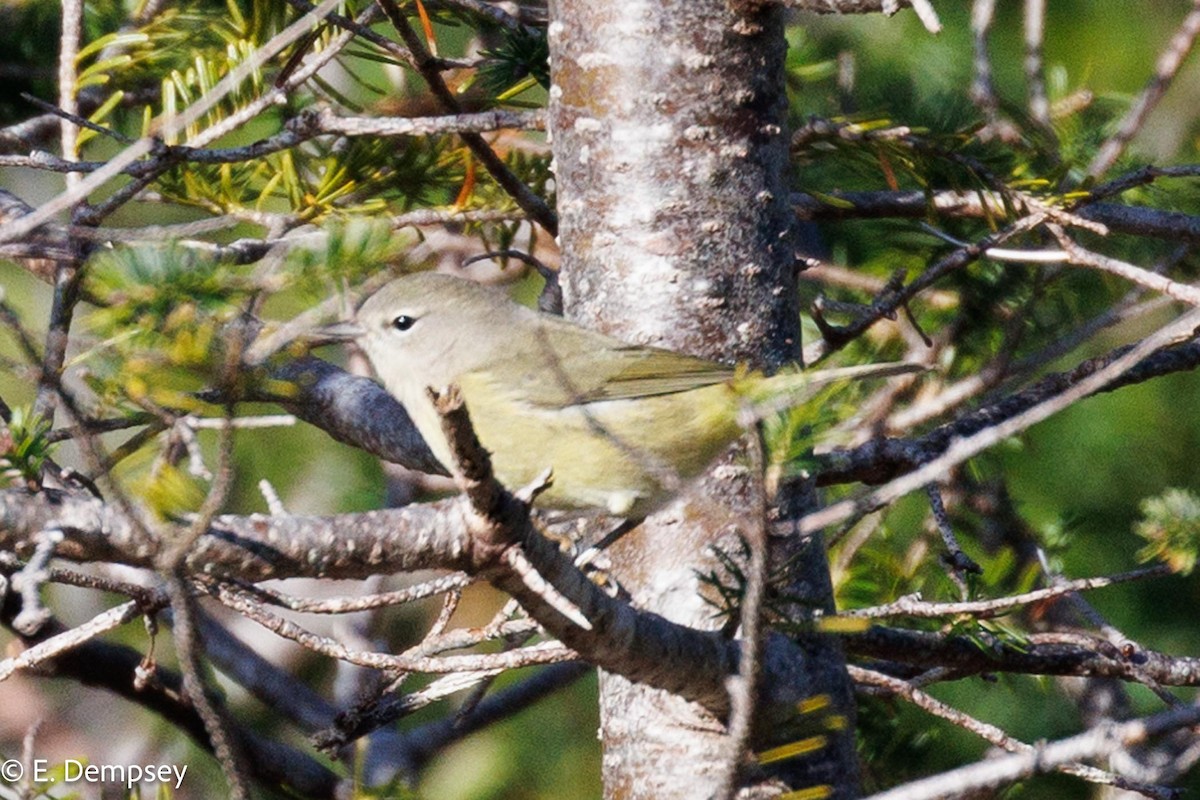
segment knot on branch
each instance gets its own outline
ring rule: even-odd
[[[306,139],[318,135],[327,121],[335,117],[331,108],[327,107],[303,109],[296,115],[285,122],[284,129],[290,133]]]

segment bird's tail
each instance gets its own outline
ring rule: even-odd
[[[753,421],[763,419],[777,413],[802,405],[823,390],[842,384],[865,380],[880,379],[928,371],[926,366],[909,362],[887,362],[817,370],[787,370],[765,379],[740,382],[745,387],[741,392]]]

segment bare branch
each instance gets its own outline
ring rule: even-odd
[[[1028,90],[1028,109],[1031,119],[1045,130],[1050,131],[1050,112],[1045,83],[1043,51],[1045,26],[1046,0],[1025,0],[1024,15],[1024,37],[1025,49],[1024,68]]]
[[[478,17],[491,23],[515,32],[527,29],[527,25],[518,18],[510,14],[498,4],[481,0],[431,0],[426,4],[432,7],[443,7],[460,10]]]
[[[962,268],[984,256],[989,249],[1040,225],[1043,220],[1042,215],[1036,214],[1018,220],[1000,231],[984,237],[977,243],[961,247],[927,267],[920,276],[906,284],[889,285],[855,320],[843,327],[835,329],[830,326],[822,326],[823,339],[805,348],[804,361],[808,365],[817,362],[859,336],[881,319],[892,316],[910,300],[948,274]]]
[[[931,714],[946,720],[984,739],[994,745],[1010,752],[1019,753],[1036,753],[1036,747],[1020,741],[1009,735],[999,728],[972,717],[934,698],[904,681],[876,672],[849,665],[848,670],[857,683],[873,687],[881,687],[900,696]],[[1165,787],[1158,787],[1134,782],[1109,772],[1077,762],[1066,762],[1056,766],[1057,771],[1077,776],[1092,783],[1117,786],[1163,800],[1173,797],[1175,793]]]
[[[890,16],[905,8],[911,7],[929,33],[938,33],[941,29],[941,24],[929,0],[775,0],[780,5],[820,14],[852,14],[883,13]],[[749,6],[771,4],[766,0],[743,3]]]
[[[306,34],[308,30],[341,0],[323,0],[318,8],[297,20],[257,50],[254,55],[233,69],[199,100],[176,117],[158,119],[152,128],[158,136],[169,141],[205,115],[247,78],[292,42]],[[144,137],[123,150],[72,188],[47,202],[30,214],[0,225],[0,243],[17,240],[83,199],[131,164],[153,151],[156,138]],[[207,131],[190,144],[196,146],[215,139],[253,117],[285,91],[310,76],[317,67],[311,66],[293,75],[293,83],[272,89],[265,95]],[[322,54],[327,61],[338,51],[335,45]],[[315,58],[321,65],[326,62]]]
[[[357,21],[332,11],[324,17],[327,21],[373,44],[377,47],[410,67],[415,68],[414,55],[398,43],[374,31],[369,25],[379,18],[378,7],[369,6]],[[306,0],[287,0],[288,4],[303,13],[312,13],[316,7]]]
[[[1037,746],[1030,750],[983,761],[929,778],[905,784],[888,791],[871,795],[867,800],[938,800],[942,798],[960,797],[966,792],[1003,787],[1028,776],[1044,773],[1061,765],[1102,758],[1128,746],[1145,742],[1153,737],[1195,724],[1200,720],[1200,707],[1188,706],[1126,723],[1103,725],[1071,738]]]
[[[235,682],[261,701],[306,731],[317,730],[331,722],[337,715],[337,708],[299,677],[292,675],[262,656],[251,646],[243,642],[201,609],[198,618],[199,630],[203,640],[205,656],[227,677]]]
[[[1189,164],[1163,167],[1152,165],[1143,166],[1128,173],[1096,186],[1089,192],[1088,199],[1109,197],[1123,192],[1135,187],[1149,184],[1163,177],[1173,178],[1200,177],[1200,165]]]
[[[231,574],[246,580],[297,576],[359,578],[379,573],[435,568],[476,570],[483,566],[493,584],[519,598],[529,612],[567,645],[610,670],[697,700],[722,714],[728,705],[723,677],[736,669],[738,647],[715,634],[687,629],[613,599],[585,577],[557,547],[525,524],[520,546],[545,579],[584,612],[595,628],[588,632],[563,617],[525,586],[516,574],[484,559],[474,539],[460,500],[336,517],[217,517],[208,533],[194,544],[185,563],[192,572]],[[0,491],[0,547],[23,551],[34,532],[54,523],[67,537],[57,552],[63,557],[153,566],[156,545],[145,541],[127,518],[94,499]],[[521,654],[486,657],[464,656],[409,660],[383,654],[353,654],[352,660],[365,666],[442,672],[500,668],[507,664],[542,663],[567,657],[565,651],[547,651],[523,662]],[[275,630],[337,657],[349,657],[339,643],[317,639],[264,611],[248,595],[223,589],[221,599]],[[775,635],[769,640],[766,669],[782,669],[797,656],[793,645]],[[797,698],[764,697],[768,707],[789,707]]]
[[[136,602],[130,601],[101,613],[86,622],[44,639],[37,644],[27,648],[17,655],[0,660],[0,681],[5,680],[17,670],[35,668],[43,663],[79,646],[83,643],[140,617],[146,611]]]
[[[1170,570],[1163,566],[1156,566],[1136,570],[1112,576],[1080,579],[1060,582],[1051,587],[1034,590],[1016,595],[989,600],[938,603],[922,601],[919,595],[907,596],[886,605],[846,611],[847,616],[875,619],[902,616],[929,618],[963,615],[969,615],[977,619],[987,619],[1010,613],[1018,607],[1064,596],[1072,593],[1111,586],[1130,581],[1139,580],[1170,574]]]
[[[1012,122],[1000,115],[1000,101],[996,94],[992,78],[991,63],[987,48],[988,38],[994,20],[995,0],[974,0],[972,7],[971,25],[973,36],[975,77],[970,90],[971,98],[981,112],[987,124],[979,134],[982,140],[997,138],[1006,142],[1012,142],[1019,139],[1020,134]]]
[[[196,628],[197,607],[184,579],[177,573],[165,577],[165,591],[170,599],[174,622],[172,631],[184,689],[189,701],[204,724],[204,728],[226,781],[230,797],[234,800],[249,800],[250,795],[246,777],[249,770],[245,755],[235,738],[233,725],[225,710],[223,703],[201,675],[200,653],[202,646]]]
[[[1071,371],[1047,376],[1028,388],[963,416],[956,421],[940,426],[919,439],[876,439],[850,451],[832,451],[823,459],[826,466],[816,477],[819,485],[857,481],[868,483],[882,483],[943,453],[957,439],[974,435],[1001,421],[1006,420],[1062,393],[1129,352],[1129,347],[1122,347],[1100,357],[1084,361]],[[1099,388],[1097,392],[1108,392],[1170,373],[1195,369],[1200,363],[1200,342],[1194,341],[1161,350],[1146,358],[1115,380]]]
[[[889,665],[888,672],[918,672],[927,669],[941,669],[940,680],[948,680],[973,675],[998,672],[1037,675],[1055,675],[1110,678],[1137,683],[1147,677],[1164,686],[1200,686],[1200,659],[1169,655],[1150,650],[1132,648],[1124,653],[1105,639],[1081,634],[1033,634],[1019,644],[997,641],[988,649],[981,648],[978,641],[970,637],[872,626],[866,633],[844,635],[843,640],[848,652],[863,657],[878,659]]]
[[[1092,267],[1121,277],[1147,289],[1160,292],[1166,296],[1196,306],[1200,306],[1200,288],[1173,281],[1158,274],[1129,263],[1090,251],[1077,244],[1060,226],[1052,224],[1048,226],[1070,258],[1070,263],[1074,265]]]
[[[267,603],[301,613],[330,614],[345,614],[409,603],[440,594],[457,591],[467,586],[472,579],[459,571],[406,588],[388,592],[347,597],[334,597],[315,599],[289,596],[263,586],[245,584],[240,588]]]
[[[520,112],[500,109],[474,113],[458,113],[437,117],[352,117],[338,116],[325,109],[317,115],[314,125],[321,134],[331,134],[378,137],[430,135],[452,133],[476,133],[506,129],[529,130],[545,130],[545,112],[540,110]]]
[[[37,671],[30,674],[72,679],[84,685],[101,688],[154,712],[189,735],[202,747],[211,748],[203,726],[194,708],[182,694],[180,675],[157,665],[149,665],[150,680],[143,679],[147,669],[143,654],[130,647],[107,642],[88,635],[95,628],[107,628],[126,616],[131,620],[166,603],[166,598],[157,593],[145,593],[132,617],[127,603],[103,613],[84,625],[84,632],[78,633],[54,619],[35,637],[21,637],[22,644],[34,653]],[[306,797],[333,799],[338,782],[337,776],[309,756],[244,729],[236,729],[240,744],[252,755],[252,772],[257,779],[274,786],[288,785]],[[59,652],[48,658],[39,648],[43,642]]]
[[[1087,176],[1098,178],[1110,169],[1124,151],[1127,145],[1142,128],[1151,112],[1165,93],[1191,50],[1200,31],[1200,7],[1194,6],[1181,23],[1157,61],[1154,75],[1119,125],[1117,131],[1103,143],[1087,168]]]
[[[992,193],[934,192],[932,196],[916,191],[892,192],[829,192],[831,196],[842,202],[831,204],[811,195],[798,194],[792,195],[792,203],[800,219],[819,221],[897,217],[920,219],[933,212],[946,217],[1003,218],[1008,214],[1001,197]],[[1155,237],[1194,244],[1200,243],[1200,217],[1179,212],[1103,203],[1078,204],[1073,211],[1078,217],[1098,223],[1116,232],[1139,236]],[[1144,183],[1166,174],[1166,170],[1141,171],[1120,189]],[[1195,166],[1174,171],[1176,175],[1191,176],[1198,174]]]
[[[768,551],[767,520],[771,512],[768,491],[773,495],[775,488],[759,484],[757,488],[757,509],[743,530],[750,553],[745,567],[746,577],[738,611],[741,646],[739,654],[738,673],[726,679],[730,700],[730,716],[726,761],[717,790],[713,796],[719,800],[732,800],[736,795],[743,767],[753,736],[758,699],[765,679],[761,667],[767,627],[763,614],[768,581]],[[751,421],[755,415],[748,409],[743,409],[744,427],[754,431],[750,447],[751,462],[755,475],[766,475],[766,458],[761,433]]]
[[[951,442],[939,456],[923,464],[917,470],[894,480],[862,499],[842,501],[807,516],[800,524],[803,530],[816,530],[849,518],[858,513],[877,509],[914,490],[945,475],[948,470],[1008,437],[1024,430],[1104,387],[1125,374],[1154,352],[1195,336],[1195,329],[1200,323],[1200,311],[1193,310],[1147,337],[1111,362],[1058,393],[1024,410],[968,436]]]
[[[499,671],[529,666],[575,660],[578,656],[575,652],[554,642],[545,642],[516,650],[499,653],[430,656],[371,652],[351,649],[335,639],[310,632],[298,625],[268,612],[247,594],[224,585],[210,585],[210,590],[222,603],[278,635],[295,642],[315,652],[353,664],[379,670],[438,674]]]
[[[163,167],[184,163],[213,164],[247,162],[277,152],[294,148],[314,138],[332,135],[355,137],[366,136],[377,138],[408,136],[429,136],[454,133],[495,131],[503,129],[538,130],[545,128],[544,113],[535,111],[523,112],[500,110],[429,117],[345,117],[326,108],[316,111],[306,111],[288,121],[281,132],[244,146],[223,148],[205,148],[189,146],[159,146],[149,159],[130,163],[122,169],[122,173],[143,178],[161,173]],[[0,166],[14,166],[58,172],[95,172],[105,167],[108,162],[94,161],[81,162],[62,158],[43,151],[36,151],[26,156],[0,155]]]
[[[466,565],[467,532],[456,500],[426,505],[334,517],[217,516],[208,532],[189,553],[186,563],[197,574],[214,571],[248,580],[287,577],[363,578],[379,572],[395,572],[428,569],[460,569]],[[45,491],[34,495],[13,491],[0,492],[0,548],[26,552],[35,533],[47,527],[60,527],[66,538],[58,550],[59,557],[82,561],[110,561],[151,568],[158,543],[147,540],[125,515],[97,500]]]
[[[501,690],[483,700],[469,713],[458,717],[448,716],[405,732],[402,736],[405,759],[411,764],[414,771],[418,770],[430,759],[446,747],[472,733],[521,711],[544,697],[565,687],[591,671],[591,665],[579,663],[568,663],[546,667],[532,677]]]
[[[82,35],[84,9],[82,0],[64,0],[61,17],[63,21],[59,58],[58,73],[59,105],[65,114],[73,116],[78,114],[79,107],[76,92],[76,63]],[[61,122],[61,151],[65,159],[74,160],[77,156],[78,126],[65,117]],[[77,175],[67,174],[67,187],[71,189],[78,180]]]
[[[728,696],[724,684],[726,676],[736,671],[737,647],[714,634],[682,628],[654,614],[639,612],[610,597],[578,570],[567,556],[532,527],[528,509],[493,478],[488,455],[476,439],[460,396],[453,392],[439,402],[443,428],[458,463],[458,480],[472,506],[468,520],[474,569],[486,573],[493,584],[510,594],[553,635],[598,666],[699,702],[722,716],[728,709]],[[538,587],[531,588],[522,576],[508,565],[503,555],[511,547],[519,547],[547,586],[576,606],[591,626],[584,628],[557,610]]]
[[[553,236],[558,235],[558,219],[556,213],[539,197],[514,175],[478,133],[461,133],[461,138],[497,182],[529,216]],[[432,92],[444,108],[453,113],[458,113],[461,109],[457,99],[449,89],[438,70],[435,62],[427,52],[394,0],[378,0],[389,20],[417,61],[417,68]]]

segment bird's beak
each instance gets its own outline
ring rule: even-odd
[[[313,329],[302,337],[309,347],[315,347],[330,344],[354,341],[363,336],[366,331],[358,324],[351,321],[343,321],[319,328]]]

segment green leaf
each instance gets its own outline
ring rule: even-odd
[[[89,117],[89,121],[99,124],[105,120],[113,110],[119,106],[125,95],[124,91],[118,91],[110,95],[98,109]],[[99,135],[97,132],[88,129],[84,129],[80,131],[78,142],[80,148],[89,140]]]
[[[497,97],[509,92],[530,78],[547,90],[550,84],[548,42],[544,32],[525,29],[515,31],[504,30],[502,43],[497,47],[482,53],[486,61],[479,71],[478,77],[482,85],[491,96]]]
[[[149,35],[143,32],[116,32],[100,37],[81,48],[76,56],[75,63],[79,65],[86,61],[89,57],[100,52],[106,48],[129,49],[136,45],[147,44],[150,40]]]
[[[813,190],[809,190],[809,194],[819,200],[823,203],[832,207],[847,210],[854,208],[853,202],[831,195]]]
[[[286,266],[305,289],[319,295],[328,295],[331,288],[354,284],[379,270],[380,266],[397,259],[403,251],[413,243],[411,235],[394,233],[387,219],[354,216],[347,220],[333,219],[323,227],[327,233],[322,247],[311,249],[294,249],[287,255]]]
[[[49,421],[34,414],[29,407],[13,408],[11,418],[7,425],[0,423],[0,478],[11,481],[22,480],[26,488],[35,491],[39,488],[42,469],[49,457],[52,445],[48,437],[51,426]]]

